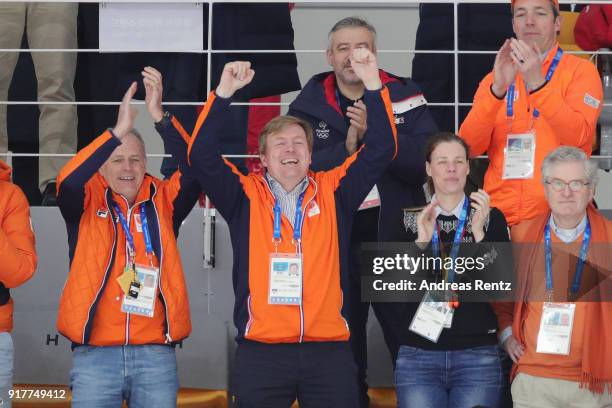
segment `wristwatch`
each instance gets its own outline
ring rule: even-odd
[[[169,124],[171,120],[172,115],[171,114],[169,111],[165,111],[163,114],[162,118],[157,122],[153,123],[156,127],[161,126],[165,126]]]

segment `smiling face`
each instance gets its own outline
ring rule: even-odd
[[[332,67],[338,81],[346,85],[355,85],[363,83],[355,73],[351,65],[349,57],[351,56],[353,50],[357,48],[366,48],[375,53],[374,38],[373,34],[365,27],[345,27],[331,34],[329,48],[327,51],[327,61]]]
[[[440,142],[431,153],[430,160],[426,162],[426,172],[432,179],[436,195],[450,195],[459,193],[464,191],[467,176],[469,173],[469,165],[465,149],[460,143],[454,142]]]
[[[116,148],[108,159],[101,167],[99,171],[113,191],[125,197],[131,206],[134,202],[143,180],[146,172],[146,158],[143,144],[136,136],[130,133],[122,139],[122,144]]]
[[[305,130],[299,125],[294,123],[286,126],[276,132],[267,134],[264,153],[260,156],[262,163],[272,177],[280,183],[286,191],[291,191],[307,174],[311,161],[311,153]]]
[[[523,40],[530,45],[536,43],[541,52],[546,52],[552,48],[556,41],[557,33],[561,27],[561,17],[555,17],[553,9],[553,5],[550,0],[516,0],[513,5],[513,17],[512,21],[514,33],[519,40]]]

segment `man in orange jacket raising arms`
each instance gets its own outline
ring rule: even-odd
[[[12,325],[13,305],[9,290],[22,284],[32,277],[36,268],[37,260],[35,249],[35,239],[31,226],[28,202],[23,193],[18,187],[10,182],[11,169],[4,162],[0,161],[0,251],[2,262],[0,266],[0,407],[11,407],[9,391],[12,387],[13,359],[13,344],[11,336]]]
[[[312,129],[303,120],[290,116],[281,116],[269,122],[260,135],[260,157],[267,172],[262,176],[254,174],[245,176],[221,157],[219,148],[234,93],[250,83],[255,74],[249,62],[237,61],[226,64],[216,91],[210,94],[205,107],[197,121],[188,152],[189,158],[201,185],[229,225],[234,253],[233,276],[235,299],[234,322],[238,330],[238,344],[231,382],[231,390],[235,405],[244,408],[274,407],[289,408],[297,397],[301,408],[323,407],[350,408],[358,407],[357,372],[348,341],[350,335],[343,298],[348,280],[347,257],[352,220],[359,206],[397,152],[397,136],[388,89],[382,85],[375,55],[364,47],[352,50],[351,65],[365,86],[364,101],[368,111],[368,123],[364,146],[330,171],[314,172],[310,170],[312,150]]]
[[[200,190],[195,179],[189,176],[186,165],[186,141],[179,136],[173,141],[164,140],[166,151],[172,153],[180,167],[169,180],[162,181],[146,174],[145,148],[141,136],[132,128],[135,114],[129,105],[136,90],[135,82],[126,93],[121,105],[116,126],[105,132],[77,154],[61,171],[58,178],[58,204],[67,226],[71,267],[60,301],[57,326],[59,331],[73,342],[73,367],[71,373],[72,407],[120,407],[125,399],[130,407],[176,407],[178,380],[174,344],[188,336],[191,330],[188,296],[176,240],[179,227],[195,203]],[[173,119],[153,109],[161,99],[161,75],[148,66],[143,73],[146,90],[146,104],[158,127]]]
[[[484,187],[491,197],[491,205],[502,210],[510,226],[546,212],[547,207],[540,175],[537,171],[546,155],[560,145],[576,146],[590,155],[597,119],[601,109],[602,87],[596,67],[586,60],[564,53],[559,47],[556,37],[562,25],[557,0],[512,0],[512,24],[517,38],[507,39],[497,54],[492,72],[482,80],[474,98],[473,106],[459,132],[471,147],[471,157],[487,153],[491,161],[485,177]]]

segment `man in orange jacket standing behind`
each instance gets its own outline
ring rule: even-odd
[[[187,142],[179,136],[175,141],[164,140],[165,150],[174,155],[180,168],[169,179],[162,181],[146,173],[146,159],[144,141],[133,128],[135,113],[129,105],[137,87],[134,82],[124,96],[115,127],[103,133],[71,159],[58,176],[58,204],[67,227],[70,259],[70,271],[60,299],[57,325],[59,332],[73,342],[73,365],[70,375],[73,407],[120,407],[125,399],[129,407],[147,407],[166,408],[175,407],[179,385],[174,345],[188,336],[191,330],[188,295],[177,244],[179,226],[194,206],[200,191],[198,184],[186,167]],[[160,73],[148,66],[143,73],[146,90],[146,104],[157,126],[171,122],[172,117],[150,109],[161,100]]]
[[[488,153],[490,164],[485,176],[484,187],[491,197],[491,205],[499,208],[504,214],[510,226],[547,212],[547,206],[538,169],[546,155],[560,145],[576,146],[590,155],[597,119],[600,112],[603,92],[597,68],[586,60],[564,53],[556,40],[562,23],[557,0],[512,0],[512,23],[516,38],[506,40],[497,54],[493,69],[481,82],[474,98],[473,106],[458,133],[471,146],[471,157]]]
[[[11,336],[13,311],[13,302],[10,296],[9,288],[14,288],[24,283],[33,276],[37,263],[34,234],[32,230],[28,203],[22,191],[10,181],[11,169],[4,162],[0,161],[0,251],[2,262],[0,266],[0,406],[3,408],[12,406],[8,391],[12,388],[13,360],[13,344]]]

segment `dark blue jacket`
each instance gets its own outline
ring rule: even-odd
[[[377,183],[381,202],[381,208],[378,226],[378,240],[385,241],[399,232],[403,227],[403,208],[421,205],[425,203],[422,186],[425,180],[423,147],[427,138],[438,130],[422,98],[422,92],[412,80],[391,75],[381,70],[381,81],[388,87],[393,106],[398,137],[398,154]],[[314,142],[311,168],[316,171],[330,169],[339,165],[349,156],[345,144],[348,126],[336,99],[334,72],[325,72],[312,77],[289,108],[288,114],[307,120],[314,129]]]

